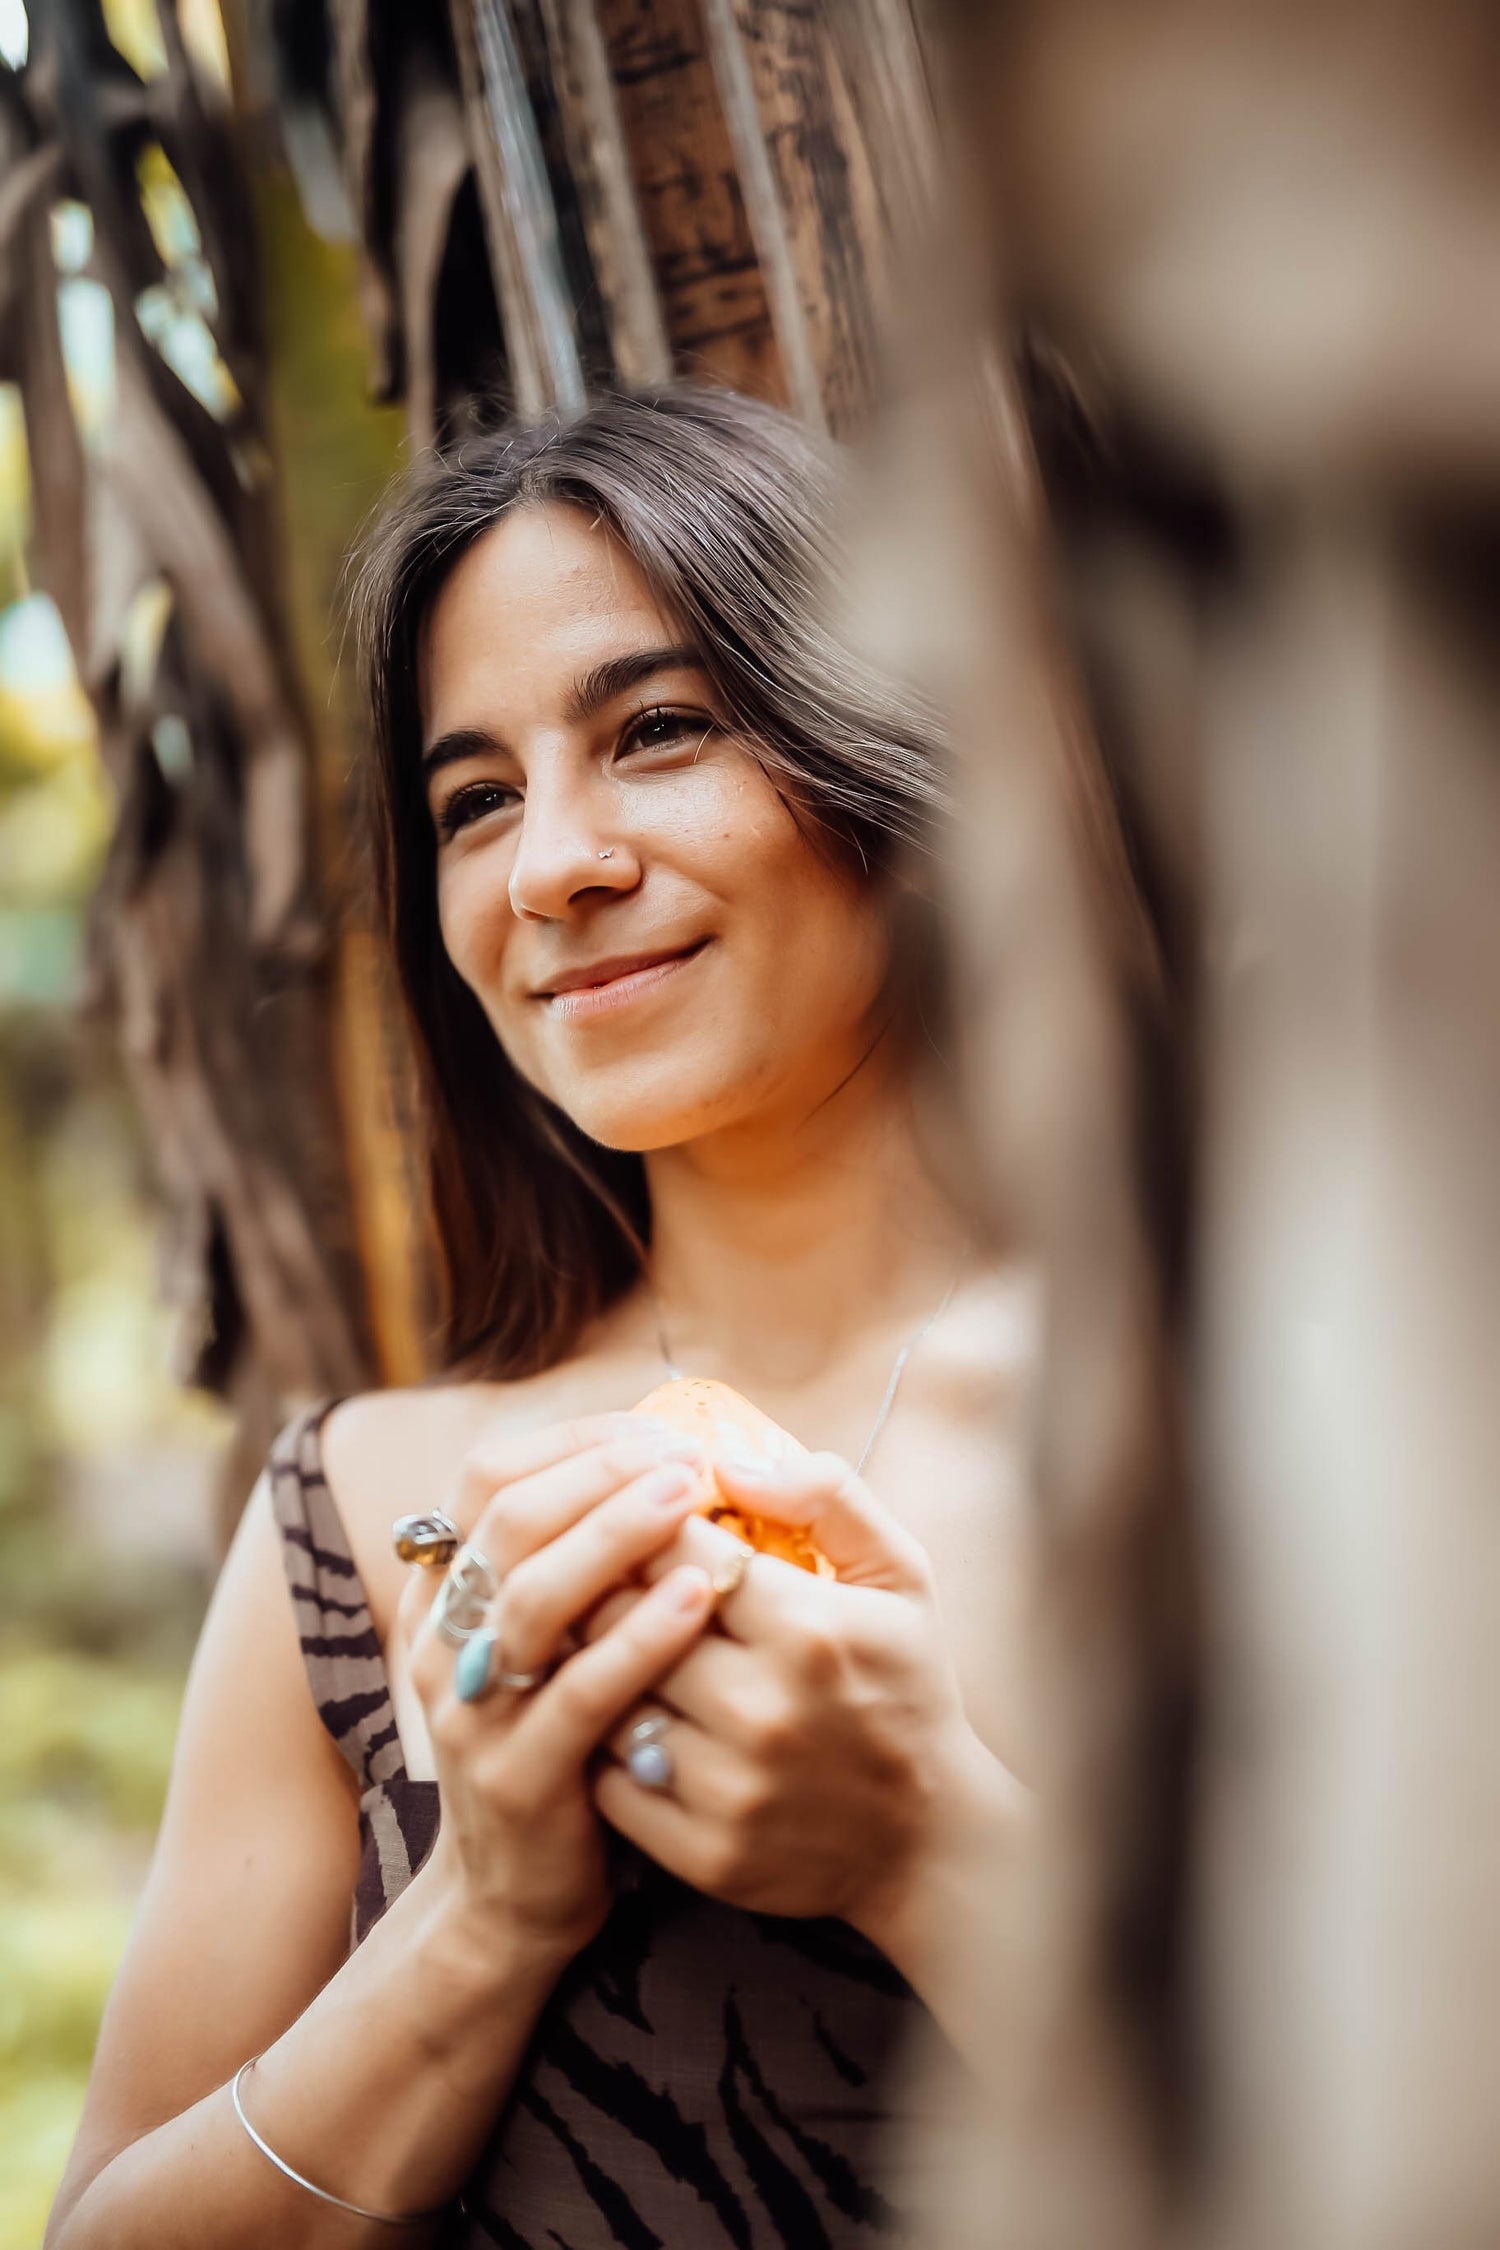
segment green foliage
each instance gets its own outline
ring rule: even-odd
[[[177,1680],[56,1651],[38,1650],[0,1660],[0,1810],[37,1797],[72,1803],[118,1827],[150,1830],[159,1816],[170,1760],[181,1686]],[[0,1868],[5,1864],[6,1845],[0,1837]]]
[[[0,2250],[39,2250],[48,2214],[76,2127],[83,2101],[83,2079],[77,2072],[51,2073],[34,2072],[0,2098]]]
[[[162,1805],[180,1701],[180,1675],[33,1646],[0,1654],[0,2250],[35,2250],[80,2111],[100,2015],[127,1935],[133,1902]]]

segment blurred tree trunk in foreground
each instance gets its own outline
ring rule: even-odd
[[[1493,20],[1465,5],[1121,10],[1090,0],[984,9],[949,0],[932,12],[957,160],[940,221],[948,276],[916,296],[885,434],[874,622],[955,704],[968,809],[952,895],[961,1010],[990,1177],[1046,1260],[1055,1306],[1037,1467],[1045,1564],[1035,1672],[1043,1814],[1035,1859],[996,1890],[991,2077],[932,2240],[990,2250],[1201,2243],[1219,2250],[1477,2250],[1500,2239],[1500,1775],[1500,1551],[1492,1358],[1500,1248],[1500,781],[1494,603],[1500,536],[1500,325],[1491,278],[1500,198],[1492,125],[1500,90]],[[1075,719],[1055,657],[1059,632],[1087,689],[1182,1028],[1200,1152],[1178,1195],[1155,1203],[1155,1256],[1129,1195],[1115,952],[1081,898],[1055,744]],[[1189,1513],[1182,1519],[1136,1420],[1149,1305],[1187,1310]],[[963,372],[997,335],[1019,356],[1051,522],[996,462]],[[1190,1534],[1202,1571],[1199,1743],[1184,1738],[1196,1632],[1182,1577]]]

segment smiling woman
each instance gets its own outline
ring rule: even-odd
[[[445,1381],[316,1407],[279,1442],[224,1572],[190,1686],[163,1840],[102,2038],[83,2127],[53,2223],[53,2250],[379,2241],[395,2226],[447,2245],[659,2250],[856,2250],[895,2227],[890,2140],[908,2107],[906,2045],[933,2018],[961,2051],[974,2035],[970,1918],[1026,1822],[1005,1625],[1024,1589],[1022,1432],[1038,1322],[1030,1277],[981,1264],[922,1153],[906,1035],[925,1002],[896,976],[897,900],[919,900],[943,790],[935,730],[824,623],[835,468],[786,417],[725,394],[677,387],[467,442],[404,484],[366,546],[355,603],[374,716],[371,800],[386,921],[417,1038],[449,1295]],[[648,1397],[681,1360],[722,1410],[684,1425]],[[758,1542],[755,1553],[696,1510],[710,1489]]]
[[[786,415],[726,392],[680,386],[645,397],[614,396],[578,419],[507,428],[422,467],[375,530],[356,581],[354,609],[375,715],[377,864],[385,911],[426,1081],[435,1211],[448,1275],[447,1357],[489,1374],[530,1373],[572,1346],[587,1320],[639,1275],[651,1214],[637,1152],[684,1138],[692,1120],[652,1109],[669,1078],[683,1105],[753,1101],[828,1024],[785,1021],[800,997],[838,1018],[830,1060],[873,1034],[887,960],[892,872],[928,844],[944,795],[933,719],[856,657],[828,626],[838,463]],[[662,1002],[698,1008],[695,1041],[637,1040],[616,999],[526,1008],[515,995],[518,974],[566,990],[598,954],[638,952],[709,950],[726,887],[760,900],[752,925],[734,916],[735,957],[663,982]],[[785,976],[787,960],[829,959],[847,989]],[[614,1047],[560,1036],[585,1022],[616,1027]],[[559,928],[548,907],[576,889],[580,903]],[[496,953],[514,908],[517,931],[502,973]],[[643,883],[642,832],[652,837],[650,881]],[[716,969],[736,995],[726,1018]]]

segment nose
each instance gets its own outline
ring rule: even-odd
[[[609,792],[592,789],[579,780],[551,775],[532,768],[508,884],[511,907],[519,919],[563,920],[584,894],[592,892],[629,892],[640,880],[638,853],[608,818]]]

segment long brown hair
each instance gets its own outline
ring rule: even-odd
[[[515,1071],[443,947],[437,912],[435,840],[421,775],[418,661],[420,628],[457,560],[497,521],[518,506],[563,502],[584,508],[619,540],[700,659],[726,711],[811,834],[877,882],[924,840],[944,794],[935,725],[915,701],[872,673],[830,627],[826,610],[837,461],[778,410],[719,389],[677,383],[645,393],[611,393],[574,416],[512,422],[421,461],[398,485],[360,548],[352,581],[352,616],[374,732],[369,798],[378,903],[414,1034],[445,1296],[441,1345],[446,1363],[501,1377],[533,1373],[567,1355],[585,1326],[636,1280],[651,1228],[642,1158],[597,1145]]]

